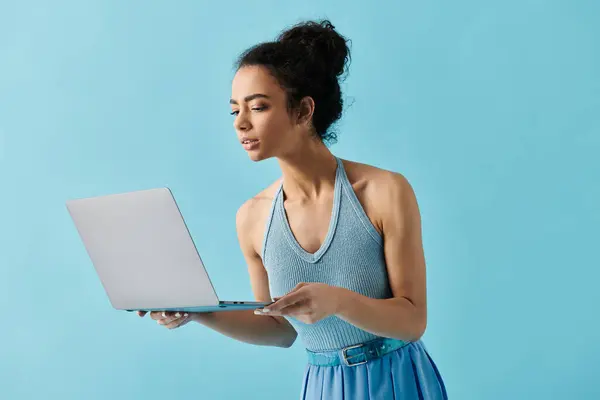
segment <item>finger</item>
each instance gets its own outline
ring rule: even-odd
[[[304,292],[297,291],[284,296],[274,303],[268,306],[263,308],[264,312],[278,311],[292,304],[296,303],[300,301],[304,298]]]
[[[150,317],[154,320],[158,320],[163,319],[162,312],[163,311],[151,311],[150,313]]]
[[[177,312],[172,315],[173,316],[168,316],[165,318],[159,319],[157,322],[158,324],[166,326],[172,322],[179,320],[182,318],[187,318],[189,314],[187,313],[183,313]]]
[[[148,313],[145,311],[137,311],[138,316],[143,317]]]
[[[292,293],[293,293],[306,286],[310,284],[305,282],[300,282],[291,290],[286,294],[283,296],[275,297],[273,298],[273,302],[275,302],[284,297],[288,296]]]
[[[166,318],[162,318],[157,321],[158,324],[162,325],[166,325],[173,321],[174,321],[180,318],[181,317],[172,316],[168,316],[170,315],[166,314],[167,316]]]
[[[294,292],[303,287],[309,284],[305,282],[301,282],[297,284],[288,294]]]
[[[312,313],[313,311],[308,300],[304,299],[300,301],[290,305],[284,308],[279,311],[283,316],[287,315],[291,315],[308,314]]]
[[[170,311],[163,311],[162,313],[162,317],[165,318],[169,318],[174,316],[179,313],[178,312]],[[179,315],[181,314],[180,312]]]
[[[162,311],[152,311],[151,314],[152,319],[158,320],[172,317],[175,313],[176,312]]]
[[[169,329],[174,329],[182,326],[188,323],[191,319],[189,315],[185,316],[182,316],[178,318],[176,318],[164,326],[168,328]]]
[[[306,301],[300,301],[295,303],[278,310],[273,311],[263,314],[270,316],[290,316],[304,314],[309,313],[311,310]]]

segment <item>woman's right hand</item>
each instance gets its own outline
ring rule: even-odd
[[[155,311],[150,312],[150,317],[154,320],[156,320],[158,324],[164,326],[169,329],[173,329],[178,328],[186,324],[192,320],[192,313],[182,312]],[[144,317],[147,313],[146,311],[137,311],[137,313],[140,317]]]

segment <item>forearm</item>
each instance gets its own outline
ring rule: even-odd
[[[374,299],[343,288],[339,288],[336,316],[359,328],[379,336],[409,341],[416,341],[423,335],[426,325],[426,312],[418,310],[407,298]]]
[[[295,330],[286,324],[279,322],[275,317],[255,315],[253,310],[239,310],[235,311],[226,311],[210,313],[194,313],[192,320],[210,328],[224,335],[240,341],[261,346],[290,347],[296,339],[296,334]]]

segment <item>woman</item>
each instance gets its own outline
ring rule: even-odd
[[[254,344],[290,347],[300,335],[308,357],[301,399],[447,399],[447,394],[442,378],[420,339],[426,328],[426,279],[419,210],[412,187],[401,174],[338,158],[331,153],[326,144],[337,139],[328,129],[341,117],[342,103],[339,80],[349,59],[347,40],[337,33],[329,21],[311,22],[299,24],[282,33],[277,40],[252,47],[240,56],[232,86],[231,109],[238,138],[253,162],[276,157],[282,170],[282,177],[239,208],[236,219],[239,242],[249,268],[252,288],[257,301],[277,301],[262,310],[188,314],[151,313],[152,318],[171,330],[193,320],[235,339]]]

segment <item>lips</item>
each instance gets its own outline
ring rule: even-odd
[[[258,139],[251,139],[247,138],[249,139],[242,139],[241,142],[242,144],[246,144],[258,142]]]
[[[243,148],[248,151],[256,149],[259,145],[259,141],[255,139],[248,139],[244,141],[242,141]]]

